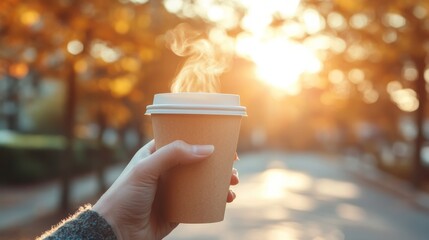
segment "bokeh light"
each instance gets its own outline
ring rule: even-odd
[[[21,14],[21,15],[20,19],[23,24],[29,26],[35,25],[40,19],[40,14],[36,10],[30,9],[25,9]]]
[[[73,55],[76,55],[82,52],[84,49],[83,43],[78,40],[73,40],[69,42],[68,41],[67,47],[67,51]]]
[[[144,115],[144,108],[151,103],[154,94],[171,91],[172,81],[184,70],[191,74],[183,76],[185,84],[192,76],[202,81],[210,71],[213,86],[187,89],[194,91],[207,91],[238,94],[242,105],[247,107],[249,116],[242,121],[237,151],[247,157],[233,164],[242,165],[243,181],[233,189],[241,190],[235,203],[228,206],[231,217],[222,223],[212,224],[203,231],[204,226],[191,226],[189,231],[207,238],[236,239],[238,235],[250,239],[348,239],[350,234],[363,238],[364,228],[386,236],[391,231],[414,226],[413,233],[423,228],[420,215],[401,228],[391,212],[401,216],[404,210],[412,212],[398,202],[375,216],[373,207],[385,193],[373,191],[374,185],[356,182],[343,167],[358,168],[358,173],[373,178],[377,172],[383,176],[376,184],[388,183],[398,187],[397,180],[423,190],[429,179],[429,161],[427,93],[429,89],[428,51],[429,47],[429,5],[422,1],[373,1],[229,0],[168,0],[158,1],[136,0],[98,1],[30,1],[6,0],[0,3],[0,158],[17,169],[0,168],[0,183],[5,178],[18,179],[29,186],[58,178],[87,176],[96,169],[101,186],[103,168],[125,164],[140,146],[153,137],[150,118]],[[202,50],[192,46],[182,53],[169,48],[169,31],[187,24],[192,34],[182,31],[183,43],[197,42],[208,47]],[[10,134],[30,139],[2,146]],[[21,146],[42,148],[43,153],[25,154]],[[66,152],[66,157],[58,161],[58,150]],[[195,68],[186,68],[188,60],[198,64]],[[4,148],[15,153],[5,156]],[[53,144],[38,139],[54,139]]]
[[[28,65],[24,63],[14,63],[16,64],[12,64],[9,68],[9,74],[17,78],[18,79],[22,78],[26,76],[29,70]]]
[[[107,43],[98,39],[91,44],[90,53],[94,58],[100,58],[104,61],[108,63],[111,63],[116,61],[119,59],[121,54],[119,50],[114,48],[109,47]]]

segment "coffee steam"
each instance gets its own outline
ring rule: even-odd
[[[190,25],[183,24],[179,24],[176,28],[166,33],[166,39],[171,49],[176,55],[187,58],[182,68],[173,81],[171,88],[171,92],[175,93],[180,92],[218,92],[220,83],[218,77],[225,71],[227,64],[227,59],[208,39],[203,39],[199,33],[191,29]]]

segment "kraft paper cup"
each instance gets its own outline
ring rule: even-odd
[[[190,144],[210,144],[215,146],[215,150],[209,158],[198,163],[178,166],[172,169],[161,176],[159,184],[159,195],[161,199],[161,207],[167,221],[178,223],[207,223],[223,221],[224,217],[227,195],[229,190],[230,178],[238,140],[241,118],[246,115],[246,108],[240,105],[239,96],[230,94],[198,93],[168,93],[155,95],[153,105],[147,106],[147,114],[151,115],[155,141],[157,149],[176,140],[182,140]]]

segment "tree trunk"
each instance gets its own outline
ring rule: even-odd
[[[7,128],[12,131],[16,131],[18,130],[19,110],[19,94],[18,79],[12,76],[7,76],[6,79],[9,83],[8,90],[6,93],[6,101],[5,101],[8,105],[8,111],[6,114],[6,120]]]
[[[97,115],[97,123],[99,127],[99,131],[97,139],[97,157],[95,165],[96,174],[97,178],[98,186],[98,194],[101,196],[107,189],[106,183],[104,177],[104,173],[106,166],[106,162],[109,156],[108,152],[107,151],[109,150],[106,146],[103,140],[103,134],[105,133],[107,125],[106,118],[106,117],[100,106],[99,107]],[[101,102],[101,99],[99,104],[101,104],[102,100]]]
[[[416,83],[416,89],[419,106],[416,113],[416,118],[417,136],[415,142],[415,155],[413,161],[413,169],[411,178],[412,184],[415,188],[421,187],[422,181],[422,176],[423,170],[421,150],[425,143],[424,130],[425,112],[427,97],[426,87],[426,83],[424,77],[424,73],[426,66],[424,56],[416,59],[415,63],[419,74]]]
[[[72,168],[73,155],[74,155],[73,147],[74,133],[75,119],[76,97],[76,76],[73,68],[73,64],[69,62],[69,67],[66,80],[66,98],[65,103],[64,126],[64,135],[66,139],[66,145],[64,151],[64,156],[61,160],[61,176],[62,190],[61,195],[60,210],[67,212],[71,209],[70,202],[70,180]]]

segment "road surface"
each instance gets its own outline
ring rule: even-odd
[[[205,240],[228,239],[258,240],[262,239],[269,240],[342,240],[425,240],[429,239],[429,212],[417,208],[391,192],[385,190],[360,179],[345,169],[343,159],[323,156],[319,154],[294,154],[282,152],[266,152],[240,154],[240,160],[234,166],[239,170],[241,183],[233,188],[237,194],[237,198],[232,204],[228,204],[224,222],[209,224],[182,224],[165,239],[170,240],[192,239]]]

